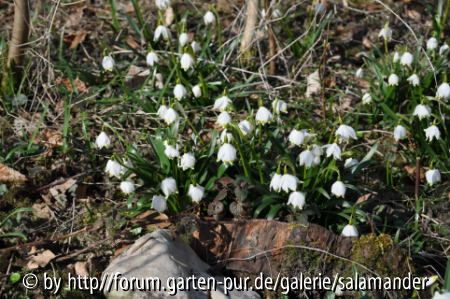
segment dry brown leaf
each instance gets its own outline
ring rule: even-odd
[[[139,45],[135,39],[130,35],[128,35],[126,39],[126,43],[133,49],[135,49],[139,48]]]
[[[83,93],[87,91],[88,89],[85,82],[84,82],[77,77],[73,80],[73,84],[74,84],[76,89],[78,92],[79,93]],[[64,85],[69,92],[73,92],[73,87],[71,82],[68,78],[64,78],[58,77],[55,81],[56,84],[59,85]]]
[[[53,218],[54,214],[48,206],[47,204],[43,203],[36,203],[32,205],[33,213],[36,217],[43,219],[49,219]]]
[[[407,174],[413,177],[415,177],[416,173],[416,167],[414,166],[413,166],[408,165],[404,166],[404,170],[408,173]],[[423,180],[425,177],[425,172],[423,168],[421,168],[420,171],[420,180]]]
[[[0,164],[0,183],[5,183],[20,184],[24,183],[27,179],[24,175],[17,171],[1,163]]]
[[[39,268],[40,267],[44,267],[52,260],[56,257],[54,253],[49,250],[45,250],[42,252],[32,256],[27,264],[27,268],[30,270]],[[30,254],[32,254],[37,251],[35,247],[32,247]]]
[[[79,261],[74,264],[75,274],[81,277],[88,277],[89,275],[89,273],[87,269],[87,263],[86,261],[80,262],[82,261]]]
[[[305,96],[309,98],[310,97],[313,95],[320,93],[321,88],[319,72],[317,69],[316,71],[307,76],[307,89],[305,95]]]
[[[88,34],[84,31],[77,31],[77,32],[64,36],[64,42],[71,45],[69,47],[70,49],[74,49],[76,48],[82,43],[83,43],[87,35]]]
[[[373,194],[372,193],[369,193],[365,194],[361,196],[358,198],[356,203],[358,204],[366,201],[370,199]]]

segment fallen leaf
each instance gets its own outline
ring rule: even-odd
[[[43,252],[36,254],[32,256],[27,264],[27,267],[29,270],[36,269],[40,267],[44,267],[52,260],[56,257],[54,253],[52,251],[48,250],[44,250]],[[32,254],[37,251],[35,247],[32,247],[30,254]]]
[[[321,88],[319,72],[317,69],[316,71],[307,76],[307,89],[305,95],[305,96],[309,98],[310,97],[313,95],[320,93]]]
[[[27,179],[24,175],[17,171],[1,163],[0,164],[0,183],[5,183],[20,184],[24,183]]]
[[[81,80],[78,77],[73,80],[73,84],[76,89],[78,93],[83,93],[87,91],[88,91],[88,86],[87,88],[86,83]],[[58,77],[55,81],[56,84],[59,85],[64,85],[69,92],[73,92],[74,91],[73,88],[72,83],[68,78],[64,78]]]
[[[126,42],[128,45],[129,46],[133,49],[135,49],[139,48],[139,45],[133,37],[129,35],[128,37],[127,35]]]
[[[43,203],[36,203],[32,205],[33,213],[36,217],[43,219],[49,219],[53,218],[54,214],[48,206],[47,204]]]
[[[74,264],[75,274],[81,277],[88,277],[89,275],[89,273],[87,269],[87,262],[83,261],[84,262],[79,261]]]
[[[83,43],[87,35],[88,34],[84,31],[77,31],[77,32],[64,36],[64,42],[71,45],[69,47],[70,49],[74,49],[76,48],[82,43]]]

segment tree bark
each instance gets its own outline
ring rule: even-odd
[[[258,17],[259,7],[259,0],[247,0],[246,17],[245,25],[244,30],[241,41],[240,48],[241,57],[245,60],[250,57],[250,49],[256,27]]]
[[[15,5],[14,12],[14,20],[11,39],[9,46],[8,60],[7,65],[8,69],[12,69],[14,71],[18,70],[22,64],[24,55],[24,44],[26,44],[28,40],[30,16],[29,11],[29,5],[28,0],[14,0]]]

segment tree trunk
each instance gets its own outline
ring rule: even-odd
[[[251,56],[250,48],[252,43],[254,34],[256,27],[258,18],[259,6],[259,0],[247,0],[246,17],[245,26],[241,41],[240,48],[241,57],[245,60],[249,59]]]
[[[14,12],[14,20],[11,39],[9,46],[8,60],[7,65],[8,69],[12,69],[15,73],[21,66],[23,61],[24,53],[24,44],[26,44],[28,40],[29,28],[30,17],[29,10],[29,5],[28,0],[14,0],[15,5]]]

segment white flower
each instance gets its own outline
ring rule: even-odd
[[[293,209],[297,209],[302,210],[305,204],[305,194],[302,192],[297,191],[293,192],[289,195],[288,204],[292,205],[295,208]]]
[[[403,53],[400,60],[400,64],[406,66],[411,66],[413,62],[414,58],[412,54],[408,52],[404,52],[406,53]]]
[[[400,60],[400,56],[398,52],[395,52],[393,56],[393,62],[396,63]]]
[[[434,139],[439,140],[441,137],[441,133],[439,129],[436,125],[433,125],[429,127],[425,129],[424,129],[426,137],[426,139],[430,142]]]
[[[167,157],[171,160],[175,158],[179,157],[179,153],[178,146],[175,147],[169,144],[165,144],[165,148],[164,152]]]
[[[203,17],[204,22],[206,25],[210,25],[215,23],[215,19],[216,19],[214,14],[210,11],[207,11]]]
[[[445,290],[441,293],[438,291],[435,292],[432,298],[433,299],[450,299],[450,292],[446,290]]]
[[[156,0],[155,3],[158,9],[161,10],[165,10],[170,6],[171,2],[170,0]]]
[[[255,118],[256,122],[263,125],[271,121],[273,117],[271,112],[266,108],[263,106],[261,106],[258,110],[255,116]]]
[[[176,99],[180,100],[187,95],[187,91],[185,87],[181,84],[176,84],[173,91],[174,95]]]
[[[126,194],[130,194],[134,192],[135,191],[135,187],[133,183],[129,181],[122,181],[120,184],[120,188],[123,193]]]
[[[393,132],[394,138],[397,142],[399,142],[398,141],[407,137],[407,132],[406,128],[400,125],[397,125],[394,129],[394,134]]]
[[[399,81],[399,77],[395,74],[391,74],[388,79],[388,84],[391,86],[397,86]]]
[[[311,150],[314,156],[319,157],[323,154],[323,148],[318,145],[314,144],[313,146],[312,144],[312,148]]]
[[[362,97],[362,103],[366,105],[371,103],[372,101],[372,97],[370,93],[365,93]]]
[[[181,57],[180,61],[181,67],[184,71],[186,71],[192,67],[193,67],[194,63],[195,63],[194,59],[190,54],[186,53],[184,53]]]
[[[293,129],[290,133],[288,137],[289,142],[293,145],[299,146],[302,145],[305,139],[305,135],[304,135],[303,131],[298,131],[300,130]]]
[[[363,68],[358,68],[356,72],[355,73],[356,78],[361,78],[365,75],[364,74]]]
[[[192,88],[192,92],[195,98],[197,98],[201,97],[202,93],[202,91],[200,85],[196,84],[198,85],[193,86]]]
[[[162,25],[160,25],[155,29],[153,41],[156,42],[160,39],[161,36],[164,40],[168,40],[171,38],[171,34],[168,28]]]
[[[437,92],[436,93],[436,98],[440,99],[444,99],[446,100],[450,98],[450,85],[447,83],[442,83],[438,88]]]
[[[224,111],[222,111],[217,118],[217,124],[218,124],[222,127],[226,127],[231,121],[231,117],[228,112]]]
[[[238,125],[239,128],[242,134],[245,136],[250,133],[253,129],[253,127],[251,123],[247,120],[242,120]]]
[[[223,96],[217,99],[216,98],[213,108],[214,110],[225,111],[228,106],[232,103],[231,99],[227,96]]]
[[[166,198],[175,193],[177,193],[177,184],[175,179],[171,177],[167,177],[169,178],[165,178],[161,183],[161,189]]]
[[[418,86],[420,84],[420,80],[418,76],[415,74],[411,75],[411,76],[407,78],[407,81],[413,86]]]
[[[112,72],[111,71],[113,70],[115,63],[114,59],[109,55],[104,57],[103,56],[102,64],[102,68],[103,66],[104,70]]]
[[[276,99],[272,103],[272,108],[274,112],[278,114],[281,113],[287,113],[287,103],[285,101]]]
[[[299,179],[293,175],[289,174],[283,174],[281,178],[281,189],[286,192],[292,191],[296,191]]]
[[[163,118],[166,113],[168,109],[169,108],[165,105],[161,105],[157,111],[157,113],[158,117]]]
[[[180,160],[179,167],[184,171],[186,171],[188,169],[194,169],[196,161],[196,160],[195,156],[191,153],[187,153],[183,154]]]
[[[421,120],[424,118],[428,118],[431,114],[431,109],[426,105],[420,104],[416,106],[413,113],[414,116],[419,116],[417,117]]]
[[[188,34],[183,32],[184,33],[181,33],[178,40],[179,40],[179,43],[181,47],[183,47],[189,42],[189,38]]]
[[[164,86],[163,77],[161,73],[156,73],[155,76],[155,85],[158,89],[162,90]]]
[[[439,53],[441,56],[447,52],[449,48],[448,44],[445,43],[440,47],[439,52]]]
[[[357,139],[355,130],[350,126],[343,124],[339,126],[335,133],[336,136],[341,140],[348,142],[350,138],[355,140]]]
[[[191,184],[189,187],[188,192],[188,196],[190,196],[193,202],[199,203],[202,199],[204,196],[205,191],[203,187],[199,185],[195,185],[195,186]]]
[[[233,141],[234,139],[233,135],[225,129],[221,132],[220,137],[220,141],[222,144],[225,143],[229,143]]]
[[[341,235],[345,237],[358,237],[359,235],[358,231],[355,225],[347,224],[343,229]]]
[[[164,212],[167,208],[167,204],[166,200],[163,196],[155,195],[152,198],[152,208],[159,212],[160,213]]]
[[[124,167],[116,161],[112,160],[108,160],[108,161],[105,168],[105,172],[111,177],[115,177],[120,178],[120,177],[125,171]]]
[[[200,51],[201,49],[201,48],[198,42],[194,41],[192,42],[191,43],[191,47],[194,53],[196,53]]]
[[[427,182],[430,186],[441,181],[441,175],[438,169],[431,169],[427,171],[426,171],[425,175]]]
[[[275,173],[272,177],[270,184],[270,190],[277,191],[275,192],[280,192],[281,190],[281,185],[282,175]]]
[[[328,144],[323,147],[326,148],[326,156],[329,157],[334,156],[332,157],[336,160],[340,160],[341,158],[341,150],[339,146],[335,143],[331,144]]]
[[[220,161],[224,163],[225,164],[233,164],[233,163],[236,159],[236,154],[237,154],[236,150],[234,146],[228,143],[226,143],[222,145],[219,150],[218,153],[217,161]]]
[[[439,276],[435,275],[428,277],[426,277],[426,287],[428,287],[432,285],[438,280]]]
[[[314,165],[314,160],[316,156],[314,155],[312,151],[308,150],[303,150],[299,155],[299,165],[301,166],[305,166],[305,168],[309,168]]]
[[[106,133],[102,131],[96,138],[95,144],[98,149],[107,148],[111,145],[111,143],[110,139]]]
[[[433,37],[429,39],[428,40],[426,44],[427,50],[433,50],[437,49],[438,45],[438,42],[436,38]]]
[[[359,161],[357,159],[351,158],[349,158],[345,160],[344,167],[347,168],[351,168],[359,164]]]
[[[159,57],[156,53],[152,51],[153,52],[149,52],[146,56],[146,62],[148,66],[152,67],[159,62]]]
[[[380,31],[378,37],[381,38],[382,38],[388,41],[391,40],[392,36],[392,31],[386,24]]]
[[[342,181],[336,181],[331,187],[331,193],[335,195],[337,197],[344,197],[346,192],[346,187]]]
[[[168,108],[164,114],[163,113],[162,118],[167,125],[170,125],[176,121],[177,121],[178,117],[178,113],[172,108]]]

